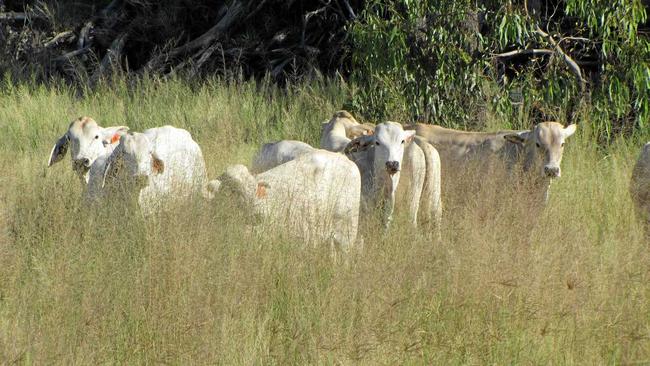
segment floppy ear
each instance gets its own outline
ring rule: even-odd
[[[110,144],[114,144],[119,142],[120,138],[128,132],[129,128],[126,126],[117,126],[111,127],[104,128],[103,133],[103,141],[102,141],[105,146]]]
[[[576,124],[572,124],[564,128],[562,133],[564,137],[565,138],[566,138],[572,135],[576,132],[577,126]]]
[[[406,130],[403,135],[404,139],[407,144],[412,142],[414,140],[416,133],[416,131],[414,130]]]
[[[529,131],[524,131],[526,132],[522,132],[505,135],[503,137],[509,142],[520,145],[523,145],[526,141],[528,137]]]
[[[58,162],[62,160],[67,152],[69,145],[69,139],[67,133],[60,137],[57,141],[51,151],[49,159],[48,166],[49,167]]]
[[[154,175],[161,174],[164,172],[164,163],[160,158],[159,159],[155,153],[152,153],[152,171]]]

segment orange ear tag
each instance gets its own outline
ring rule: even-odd
[[[267,195],[266,188],[263,184],[259,183],[258,183],[256,191],[256,197],[259,198],[265,198]]]
[[[117,142],[119,142],[120,138],[120,135],[117,133],[115,133],[111,138],[110,143],[113,144]]]

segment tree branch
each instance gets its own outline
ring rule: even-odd
[[[581,92],[584,92],[586,88],[586,82],[583,77],[581,70],[578,64],[561,48],[559,44],[552,36],[545,32],[536,24],[536,33],[547,39],[548,42],[552,45],[554,49],[562,58],[574,75],[578,80],[580,84]]]
[[[510,58],[521,55],[550,55],[555,53],[555,51],[548,49],[526,49],[522,50],[515,50],[503,53],[496,54],[492,54],[492,58]]]
[[[71,31],[66,31],[59,33],[56,35],[51,39],[43,44],[43,48],[48,48],[52,46],[56,46],[60,41],[65,39],[66,40],[70,42],[70,41],[74,40],[75,34]]]
[[[167,55],[161,55],[150,60],[145,67],[146,70],[152,70],[158,67],[166,60],[175,58],[200,48],[205,48],[209,47],[211,42],[220,37],[230,29],[234,24],[238,23],[246,12],[246,6],[239,1],[234,1],[228,9],[226,14],[219,20],[219,22],[202,35],[191,41],[183,45],[172,50]],[[252,13],[247,15],[250,17]]]
[[[0,13],[0,21],[23,21],[23,22],[27,21],[31,19],[41,19],[46,18],[42,15],[34,14],[35,13],[15,12],[7,12],[5,13]]]

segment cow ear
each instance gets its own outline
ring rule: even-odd
[[[62,160],[66,154],[69,146],[69,138],[67,133],[60,137],[57,141],[51,151],[48,163],[48,167],[49,167],[58,162]]]
[[[416,133],[416,131],[414,130],[407,130],[405,131],[404,132],[404,139],[406,143],[410,143],[414,140]]]
[[[519,145],[523,145],[526,141],[528,137],[528,131],[524,132],[522,132],[505,135],[503,136],[506,141]]]
[[[271,187],[269,185],[268,183],[263,181],[259,181],[257,184],[255,195],[258,198],[263,198],[267,197],[267,189]]]
[[[152,170],[154,175],[161,174],[163,173],[165,168],[164,165],[164,161],[157,157],[156,153],[152,153]]]
[[[103,142],[104,146],[111,144],[115,144],[115,143],[119,142],[120,138],[128,132],[129,128],[125,126],[118,126],[114,127],[110,127],[104,128],[103,133]]]
[[[102,140],[104,146],[115,144],[119,142],[121,137],[122,136],[118,133],[114,133],[113,135],[106,136],[103,141]]]
[[[564,138],[566,138],[572,135],[576,132],[577,126],[576,124],[572,124],[564,128],[562,133]]]

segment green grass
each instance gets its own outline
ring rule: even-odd
[[[71,120],[81,115],[92,115],[102,126],[128,124],[134,131],[167,123],[190,130],[203,149],[210,177],[215,177],[230,163],[247,163],[258,145],[269,140],[289,137],[318,145],[320,123],[341,107],[350,90],[339,83],[322,82],[281,90],[263,84],[245,83],[230,86],[214,81],[192,86],[179,81],[145,81],[136,85],[118,84],[80,97],[63,87],[6,86],[0,95],[0,205],[0,363],[37,364],[158,363],[183,364],[627,364],[650,362],[650,252],[640,224],[635,220],[627,189],[631,168],[641,143],[621,142],[605,150],[594,147],[583,123],[566,148],[562,178],[553,185],[548,209],[531,219],[524,197],[511,188],[484,181],[483,195],[465,205],[447,204],[442,242],[432,241],[433,235],[397,225],[386,234],[366,223],[363,228],[365,251],[353,255],[345,266],[331,261],[328,248],[307,247],[280,232],[261,235],[252,230],[235,205],[225,199],[212,204],[197,201],[152,221],[124,210],[116,197],[99,209],[86,209],[79,200],[81,189],[68,161],[46,168],[49,150]],[[448,192],[452,199],[464,192]]]

